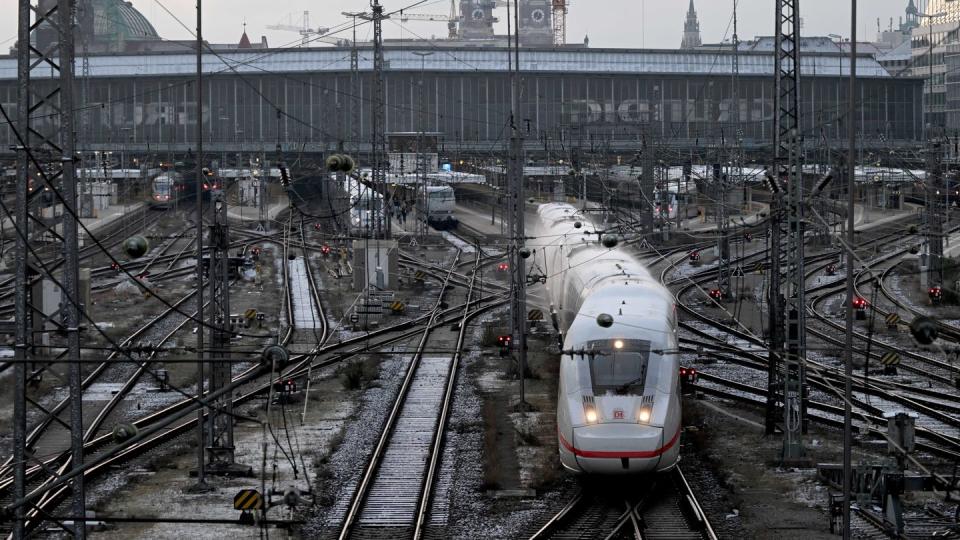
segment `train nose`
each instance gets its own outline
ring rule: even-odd
[[[632,472],[649,472],[657,470],[661,455],[670,449],[674,443],[664,445],[663,428],[625,423],[609,423],[575,428],[572,441],[567,449],[573,453],[582,472],[597,474],[620,474]]]

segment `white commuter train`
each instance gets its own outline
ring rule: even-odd
[[[564,467],[574,472],[590,474],[624,474],[666,471],[678,464],[681,415],[676,300],[624,247],[606,248],[601,245],[592,222],[572,205],[552,203],[539,206],[536,249],[537,262],[544,265],[552,314],[563,336],[557,415],[559,453]],[[597,318],[602,314],[612,316],[612,325],[600,325]]]
[[[349,234],[353,236],[368,237],[371,233],[371,229],[376,230],[378,224],[383,224],[383,210],[382,195],[356,179],[348,176],[341,181],[340,188],[346,208],[343,215],[348,216]],[[376,221],[373,219],[376,214]]]

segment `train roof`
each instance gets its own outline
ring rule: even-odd
[[[590,291],[600,294],[601,289],[611,288],[620,291],[614,294],[629,294],[632,298],[643,297],[658,308],[674,304],[674,297],[649,271],[640,261],[621,244],[613,248],[607,248],[601,245],[593,221],[573,206],[565,203],[550,203],[539,206],[538,213],[544,226],[540,231],[546,235],[541,239],[544,243],[563,246],[568,272],[575,272],[585,292]],[[561,269],[545,269],[549,273],[557,272]],[[578,229],[573,224],[581,221],[582,227]]]

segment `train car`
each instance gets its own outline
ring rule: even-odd
[[[383,200],[382,195],[355,178],[347,177],[340,183],[339,187],[344,208],[341,214],[348,217],[347,222],[348,234],[352,236],[366,237],[370,236],[372,231],[376,231],[383,222]]]
[[[654,196],[654,207],[653,211],[655,220],[668,221],[677,219],[678,203],[677,193],[673,191],[663,190],[657,190]]]
[[[179,201],[188,198],[196,193],[196,182],[189,180],[185,180],[181,174],[171,170],[167,170],[155,177],[151,182],[151,192],[149,203],[150,207],[156,209],[166,209],[172,207]]]
[[[427,224],[438,230],[446,230],[456,228],[458,221],[455,215],[456,203],[456,196],[453,188],[444,184],[443,186],[426,186],[426,198],[427,210],[422,214],[427,216]]]
[[[544,266],[553,319],[564,339],[560,370],[557,415],[559,453],[564,467],[576,473],[606,475],[661,472],[672,469],[678,463],[681,414],[676,305],[674,298],[627,249],[602,247],[590,219],[569,204],[552,203],[539,206],[535,232],[541,241],[534,245],[538,263]]]

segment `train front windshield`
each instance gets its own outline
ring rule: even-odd
[[[600,340],[588,342],[587,346],[591,382],[594,395],[602,395],[606,393],[643,395],[651,347],[650,340],[613,339],[613,340]]]
[[[159,178],[154,181],[154,193],[158,195],[170,195],[171,193],[172,182],[167,178]]]

